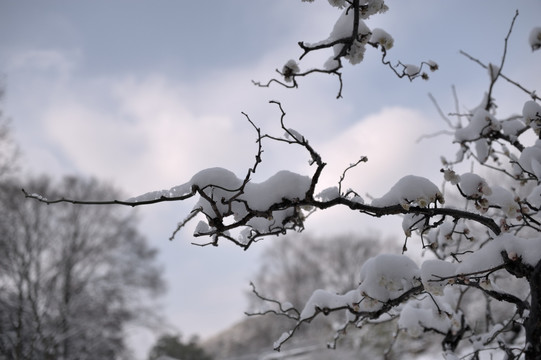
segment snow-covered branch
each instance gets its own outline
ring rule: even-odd
[[[387,51],[393,47],[394,41],[391,35],[384,30],[379,28],[370,29],[364,21],[375,15],[385,13],[388,8],[383,0],[353,0],[351,1],[330,1],[331,5],[343,10],[336,22],[328,38],[315,43],[299,42],[299,46],[303,51],[299,58],[299,62],[310,53],[329,49],[333,51],[333,55],[329,57],[323,66],[302,71],[297,61],[291,59],[283,66],[282,70],[275,69],[277,73],[281,75],[283,81],[273,78],[265,83],[253,81],[255,85],[262,87],[268,87],[273,83],[289,88],[298,88],[297,78],[305,77],[314,73],[322,73],[337,76],[339,83],[337,98],[342,98],[343,80],[341,71],[345,59],[354,66],[363,61],[367,45],[382,51],[382,63],[387,66],[400,78],[407,78],[411,81],[418,77],[428,80],[428,74],[422,70],[425,65],[432,71],[437,71],[438,65],[432,61],[423,61],[419,65],[405,64],[399,61],[394,65],[387,58]]]
[[[445,207],[438,207],[438,203],[444,204],[443,196],[435,185],[426,179],[418,176],[407,176],[399,180],[388,193],[368,204],[352,190],[342,193],[340,180],[339,186],[316,193],[319,178],[326,164],[305,137],[285,124],[286,114],[280,102],[272,101],[280,109],[280,123],[285,135],[281,137],[262,133],[247,115],[246,117],[256,130],[258,147],[253,166],[249,168],[244,178],[239,178],[229,170],[222,168],[213,168],[200,171],[190,181],[167,190],[154,191],[126,200],[113,200],[97,201],[61,198],[52,200],[40,195],[24,191],[26,197],[50,204],[65,202],[75,204],[98,205],[124,205],[133,207],[168,201],[182,201],[197,197],[197,202],[189,216],[180,223],[175,233],[188,222],[203,214],[204,220],[200,221],[193,236],[211,238],[210,244],[217,245],[220,238],[228,240],[245,249],[260,238],[271,235],[283,234],[290,230],[301,231],[304,227],[304,221],[308,213],[316,209],[322,210],[337,206],[344,206],[352,210],[375,217],[403,214],[420,216],[427,221],[435,217],[446,217],[469,220],[482,224],[495,234],[500,234],[500,227],[493,219],[474,212]],[[298,174],[288,171],[281,171],[261,183],[253,183],[250,178],[261,162],[262,142],[265,139],[302,147],[309,154],[311,164],[316,167],[310,176]],[[346,170],[368,160],[363,156],[358,162],[347,168],[342,175],[342,181]]]

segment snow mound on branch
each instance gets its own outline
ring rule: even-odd
[[[529,126],[538,134],[541,128],[541,105],[534,101],[530,100],[525,103],[523,107],[523,116],[525,123]]]
[[[315,196],[321,199],[323,201],[330,201],[340,197],[340,195],[338,187],[334,186],[335,187],[330,187],[323,190]]]
[[[374,43],[378,43],[379,44],[387,50],[391,49],[392,48],[394,44],[394,40],[392,36],[384,30],[379,28],[376,28],[372,30],[372,35],[370,41]]]
[[[194,175],[189,182],[173,187],[168,190],[155,191],[149,192],[139,196],[128,199],[129,202],[139,202],[157,200],[163,197],[166,198],[172,198],[187,195],[192,192],[194,186],[200,189],[203,189],[211,185],[212,185],[226,189],[234,190],[239,188],[242,182],[233,172],[223,168],[216,167],[203,170]]]
[[[488,112],[482,108],[477,108],[469,119],[470,121],[467,126],[456,130],[455,135],[456,142],[471,141],[476,140],[482,136],[487,135],[491,129],[499,129],[501,126],[499,122]]]
[[[509,233],[505,233],[495,238],[479,250],[465,257],[456,270],[457,275],[483,271],[488,270],[503,264],[502,252],[505,251],[510,259],[514,261],[520,259],[523,263],[534,267],[541,259],[541,238],[520,238]]]
[[[419,301],[416,300],[407,302],[401,312],[398,323],[398,327],[407,331],[410,336],[419,337],[424,333],[425,329],[434,329],[441,333],[445,334],[449,332],[457,332],[461,327],[461,312],[454,311],[452,304],[454,302],[452,290],[446,289],[445,293],[441,296],[426,297]]]
[[[526,147],[521,153],[519,158],[518,165],[514,163],[515,174],[520,174],[525,171],[535,176],[539,179],[541,179],[541,140],[536,140],[534,146]]]
[[[197,224],[195,232],[196,235],[208,233],[215,230],[211,224],[212,219],[225,219],[232,215],[234,221],[240,221],[249,215],[253,216],[245,224],[246,228],[241,230],[239,240],[244,241],[258,233],[277,231],[293,220],[297,215],[295,207],[287,206],[271,211],[271,207],[281,203],[294,202],[304,199],[311,186],[311,179],[312,178],[288,171],[280,171],[265,181],[260,183],[246,182],[227,169],[219,168],[209,168],[201,171],[194,175],[190,181],[167,190],[154,191],[127,200],[133,203],[166,199],[186,198],[197,195],[198,191],[200,196],[194,208],[206,215],[208,221]],[[254,212],[263,212],[254,217]]]
[[[263,211],[268,209],[272,204],[282,202],[284,199],[291,200],[303,199],[310,188],[311,182],[310,177],[284,170],[277,173],[262,183],[256,183],[248,182],[245,187],[243,193],[238,197],[239,201],[245,202],[249,205],[250,209]],[[219,199],[218,203],[222,204],[230,200],[235,195],[237,195],[243,183],[234,173],[226,169],[217,167],[203,170],[194,175],[191,180],[186,183],[173,187],[168,190],[154,191],[129,199],[130,202],[136,202],[157,200],[161,198],[171,198],[178,197],[190,194],[195,189],[203,190],[213,199]],[[207,202],[202,197],[200,203]]]
[[[469,197],[476,198],[480,198],[484,195],[492,195],[492,189],[488,185],[486,181],[480,176],[474,173],[465,173],[460,175],[460,179],[458,184],[460,188],[465,195]]]
[[[488,199],[490,205],[494,205],[499,206],[506,216],[511,217],[517,217],[520,213],[520,206],[515,200],[515,195],[507,189],[500,186],[493,186],[492,189],[492,194],[489,196],[487,196],[487,201]]]
[[[349,11],[346,9],[338,19],[334,26],[330,35],[326,42],[331,42],[345,38],[351,37],[354,20],[354,11]],[[358,34],[361,35],[362,42],[356,41],[349,48],[345,57],[349,60],[351,64],[356,64],[362,61],[364,57],[366,43],[368,42],[368,35],[371,33],[370,30],[363,21],[359,19],[358,28]],[[338,44],[333,46],[334,54],[334,59],[341,54],[345,45],[343,44]]]
[[[414,287],[420,285],[420,280],[419,268],[408,256],[388,254],[382,254],[366,261],[361,269],[361,282],[358,288],[350,291],[342,295],[329,292],[321,289],[314,291],[301,313],[299,321],[306,320],[311,318],[319,312],[326,313],[327,310],[348,309],[353,309],[356,311],[377,311],[386,301],[397,298]]]
[[[239,198],[246,200],[250,208],[262,211],[266,210],[271,206],[284,200],[295,200],[304,199],[310,188],[312,178],[288,171],[284,170],[277,173],[262,183],[248,183],[245,189],[245,194]]]
[[[406,64],[405,66],[404,73],[409,76],[414,76],[418,74],[419,74],[420,70],[421,70],[419,66],[412,64]]]
[[[501,123],[502,127],[502,132],[509,137],[512,142],[517,140],[518,137],[521,132],[525,128],[525,124],[522,120],[514,119],[512,120],[504,121]]]
[[[417,205],[421,207],[426,207],[431,203],[438,201],[442,204],[444,202],[442,193],[441,193],[436,185],[426,178],[412,175],[408,175],[399,180],[390,190],[389,192],[382,197],[372,201],[372,206],[379,207],[393,206],[399,204],[403,206],[406,210],[411,205]]]
[[[527,198],[528,203],[535,207],[536,208],[541,208],[541,185],[539,185],[533,189],[530,193]]]
[[[325,313],[327,309],[335,309],[351,307],[360,301],[359,292],[354,290],[350,291],[344,295],[334,294],[322,289],[314,291],[302,311],[299,319],[300,321],[308,319],[316,315],[318,311],[322,311]]]
[[[397,298],[405,292],[420,284],[418,280],[420,277],[418,266],[408,257],[403,255],[387,254],[382,254],[375,257],[368,259],[361,268],[359,290],[362,295],[377,301],[371,305],[370,301],[362,302],[367,306],[374,305],[377,306],[391,299]]]

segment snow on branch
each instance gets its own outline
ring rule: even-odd
[[[465,321],[463,313],[453,308],[453,293],[465,288],[477,289],[495,300],[508,302],[515,305],[520,316],[530,309],[529,303],[513,294],[497,288],[491,281],[492,274],[503,269],[510,271],[518,265],[534,268],[529,262],[533,259],[541,257],[538,253],[539,243],[535,242],[525,246],[518,253],[501,250],[513,245],[508,237],[503,236],[498,238],[495,244],[475,254],[470,255],[459,265],[450,262],[438,260],[426,260],[420,269],[409,257],[403,255],[381,254],[366,261],[360,271],[360,282],[359,286],[343,294],[337,294],[321,289],[314,291],[302,310],[293,308],[291,304],[261,296],[252,283],[252,291],[261,300],[274,305],[274,309],[246,314],[252,316],[273,313],[296,321],[295,325],[281,335],[274,344],[275,350],[280,350],[281,346],[292,338],[301,327],[321,315],[327,316],[336,313],[343,314],[344,323],[340,325],[334,336],[334,342],[343,335],[348,326],[361,327],[365,325],[367,320],[393,318],[398,318],[398,327],[414,336],[418,336],[427,331],[432,331],[444,335],[443,345],[454,350],[469,328]],[[516,258],[510,259],[509,254],[515,254]],[[528,255],[530,251],[535,251],[536,255]]]
[[[277,136],[261,133],[260,129],[246,116],[257,132],[258,149],[253,166],[249,168],[244,178],[239,178],[232,172],[223,168],[212,168],[203,170],[194,175],[188,182],[168,189],[149,192],[126,200],[116,200],[98,201],[61,198],[50,200],[40,195],[24,191],[25,196],[48,204],[63,202],[92,205],[124,205],[133,207],[168,201],[183,201],[195,197],[197,201],[192,211],[185,220],[180,223],[175,232],[200,215],[204,216],[196,226],[194,237],[208,237],[212,240],[202,245],[217,245],[220,238],[228,240],[241,247],[246,249],[255,241],[266,236],[283,234],[290,230],[303,231],[306,216],[315,209],[325,209],[337,206],[346,206],[352,210],[376,217],[400,214],[415,214],[427,220],[435,216],[439,216],[471,220],[486,226],[495,234],[500,234],[500,228],[491,218],[475,213],[452,208],[441,208],[436,205],[445,203],[443,197],[436,186],[427,179],[416,176],[405,176],[386,195],[366,205],[353,189],[342,193],[341,184],[347,170],[367,160],[365,156],[344,171],[338,186],[331,196],[328,189],[316,194],[316,187],[325,164],[318,153],[300,133],[287,127],[285,123],[285,112],[280,102],[270,101],[277,106],[281,112],[280,124],[286,136]],[[302,147],[310,157],[310,162],[315,168],[311,176],[286,171],[280,171],[263,182],[255,184],[250,178],[261,162],[262,142],[265,139]]]
[[[322,73],[336,76],[339,81],[339,87],[337,98],[342,98],[343,83],[341,70],[343,66],[343,61],[346,60],[355,65],[363,61],[367,45],[382,51],[382,63],[387,66],[400,78],[406,77],[411,81],[416,78],[428,79],[428,75],[423,69],[424,65],[431,71],[437,71],[438,65],[432,61],[425,61],[417,65],[403,63],[399,61],[394,65],[387,58],[387,51],[393,47],[394,41],[391,35],[384,30],[378,28],[370,29],[364,21],[377,14],[385,13],[388,8],[383,0],[370,0],[366,1],[354,0],[348,1],[329,2],[334,6],[343,9],[327,39],[314,43],[299,42],[298,44],[303,51],[299,58],[299,61],[312,52],[329,49],[333,51],[333,55],[328,59],[322,67],[301,71],[299,64],[293,59],[287,61],[281,70],[275,70],[284,80],[272,79],[265,83],[253,81],[255,85],[262,87],[269,87],[273,82],[288,88],[298,88],[297,78],[305,77],[314,73]]]
[[[340,206],[371,217],[403,215],[402,227],[407,239],[416,234],[420,237],[423,250],[434,256],[419,265],[405,255],[382,254],[368,260],[360,268],[360,282],[358,286],[341,294],[317,289],[302,308],[264,296],[252,285],[252,291],[261,300],[274,307],[251,315],[273,313],[295,320],[295,325],[275,342],[278,351],[301,327],[320,315],[345,314],[345,320],[334,337],[335,343],[348,326],[360,327],[374,319],[396,319],[399,329],[414,337],[428,331],[442,335],[442,348],[450,358],[456,358],[455,350],[460,342],[467,339],[473,347],[472,358],[479,358],[479,352],[494,346],[514,358],[526,355],[526,359],[540,358],[541,349],[541,271],[541,151],[541,107],[538,96],[503,75],[502,70],[507,54],[507,45],[517,14],[507,34],[500,66],[487,65],[464,53],[489,71],[489,87],[479,105],[464,113],[459,113],[457,100],[455,115],[459,121],[453,122],[438,108],[439,113],[450,128],[452,140],[460,146],[454,161],[443,160],[443,178],[466,204],[450,206],[439,187],[424,177],[409,175],[398,180],[388,192],[368,203],[358,195],[360,191],[341,188],[348,171],[368,160],[363,156],[344,170],[336,186],[319,190],[319,180],[326,165],[320,155],[300,132],[285,125],[286,113],[280,102],[270,101],[280,112],[281,136],[263,132],[247,115],[243,114],[257,133],[255,159],[242,178],[225,168],[204,169],[184,183],[165,190],[154,191],[125,200],[49,199],[40,194],[24,191],[25,197],[49,204],[59,203],[138,206],[168,201],[183,201],[194,198],[195,205],[186,218],[179,223],[173,235],[189,222],[199,219],[193,236],[211,238],[208,242],[198,245],[218,245],[220,240],[229,241],[247,250],[252,243],[265,237],[303,230],[306,218],[314,211]],[[369,30],[361,19],[383,11],[384,3],[380,0],[330,1],[345,9],[330,38],[318,44],[301,44],[304,56],[312,51],[331,48],[336,52],[325,69],[301,72],[295,61],[289,61],[281,72],[290,87],[297,87],[296,78],[318,71],[338,75],[344,58],[353,63],[361,59],[366,44],[382,48],[384,62],[398,74],[412,79],[419,75],[420,68],[401,64],[392,67],[385,59],[386,52],[392,45],[392,38],[382,30]],[[299,148],[307,153],[312,170],[308,175],[281,170],[261,183],[252,182],[252,176],[262,164],[263,141],[272,141]],[[490,97],[500,77],[526,92],[528,100],[521,104],[521,114],[501,118],[496,114],[495,100]],[[487,310],[486,329],[481,332],[465,315],[467,290],[474,290],[485,298]],[[470,158],[498,175],[505,174],[505,182],[497,176],[468,172],[459,173],[452,167],[463,162]],[[499,325],[491,317],[490,298],[510,305],[515,312]],[[508,343],[502,340],[502,334],[518,323],[526,333]],[[517,279],[526,283],[525,291],[513,291]],[[513,280],[511,285],[500,288],[500,279]]]

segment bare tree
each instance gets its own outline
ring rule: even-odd
[[[0,180],[4,179],[9,176],[14,174],[16,167],[16,160],[18,156],[18,149],[14,141],[11,136],[9,122],[4,113],[2,106],[0,108]],[[0,105],[2,104],[5,92],[5,89],[2,80],[0,76]]]
[[[275,240],[262,254],[260,267],[254,278],[250,295],[251,310],[246,315],[267,315],[265,321],[262,321],[256,336],[259,341],[260,350],[266,348],[280,335],[284,328],[295,324],[289,316],[282,316],[287,308],[299,309],[308,301],[315,289],[322,289],[339,294],[359,285],[359,270],[364,262],[383,251],[398,251],[398,243],[383,239],[379,236],[361,236],[344,235],[331,238],[315,238],[311,236],[290,236]],[[379,333],[379,340],[369,334],[351,333],[347,342],[342,341],[341,346],[347,346],[348,350],[358,351],[366,356],[377,348],[382,353],[386,348],[378,348],[380,338],[391,339],[395,327],[386,322],[370,326],[370,333]],[[314,326],[306,328],[299,340],[299,344],[324,344],[328,340],[328,335],[337,324],[337,319],[326,317],[315,320]],[[363,337],[363,346],[359,349],[359,340]],[[272,295],[272,300],[268,299],[267,295]],[[317,346],[314,350],[322,352]]]
[[[265,237],[303,230],[306,217],[313,211],[339,206],[364,215],[376,217],[402,214],[405,237],[403,252],[408,250],[412,237],[419,238],[419,249],[433,255],[419,266],[406,254],[381,254],[366,261],[360,270],[360,284],[341,294],[326,290],[316,290],[301,308],[271,298],[267,301],[277,304],[280,314],[294,320],[294,325],[277,339],[274,346],[277,351],[304,326],[323,315],[342,314],[342,324],[335,332],[335,341],[350,328],[361,328],[371,321],[397,317],[400,330],[412,336],[422,336],[428,332],[440,336],[443,354],[449,359],[464,358],[479,359],[481,355],[499,352],[507,358],[541,359],[541,170],[541,100],[533,89],[527,89],[504,74],[507,46],[518,11],[505,37],[502,57],[497,64],[485,64],[469,54],[465,55],[489,71],[487,91],[480,104],[465,112],[457,111],[451,116],[442,115],[460,149],[455,159],[444,161],[442,172],[444,178],[466,202],[465,208],[447,205],[442,190],[428,179],[414,175],[403,177],[383,196],[368,203],[359,194],[359,190],[342,188],[342,181],[348,171],[368,160],[363,156],[346,169],[337,186],[318,190],[319,179],[327,164],[302,134],[286,125],[286,113],[281,103],[275,101],[284,135],[264,134],[246,114],[257,135],[257,149],[254,163],[242,178],[223,168],[206,169],[196,174],[187,183],[162,191],[156,191],[126,200],[91,201],[72,198],[57,198],[50,200],[26,192],[26,196],[48,203],[67,202],[78,204],[117,204],[133,206],[196,198],[197,202],[192,212],[179,225],[176,231],[195,218],[200,218],[194,236],[211,238],[201,245],[217,245],[222,241],[229,241],[245,249]],[[296,62],[288,62],[280,74],[295,88],[297,77],[324,72],[341,77],[339,71],[343,58],[354,64],[360,62],[367,44],[382,49],[384,62],[400,77],[423,77],[420,66],[386,63],[385,56],[393,38],[378,29],[369,29],[361,19],[384,12],[386,6],[383,0],[332,0],[331,5],[344,8],[329,39],[312,45],[300,44],[305,53],[331,48],[335,53],[323,70],[301,72]],[[262,183],[253,183],[250,179],[262,161],[263,141],[273,141],[296,147],[306,152],[313,169],[309,176],[282,170]],[[500,85],[516,87],[524,92],[524,101],[517,105],[518,114],[510,117],[499,117],[492,95],[494,88]],[[466,159],[475,161],[486,169],[509,177],[512,185],[506,187],[472,171],[457,173],[458,168]],[[466,310],[469,293],[486,300],[485,327],[476,327]],[[496,318],[492,305],[494,301],[506,303],[512,310],[503,318]],[[506,283],[509,279],[521,284],[518,291]],[[536,49],[538,36],[530,36],[531,49]],[[472,232],[473,223],[482,228],[480,232]],[[431,69],[438,68],[433,62],[426,62]]]
[[[18,201],[18,189],[11,183],[2,183],[0,191],[0,247],[2,251],[0,281],[1,293],[0,350],[9,359],[116,359],[125,352],[124,327],[131,321],[150,321],[155,313],[149,306],[148,296],[162,292],[164,285],[160,271],[155,262],[156,253],[137,230],[135,217],[113,208],[103,209],[76,206],[42,207]],[[40,191],[53,194],[56,188],[67,189],[74,197],[99,198],[115,196],[115,190],[94,180],[86,181],[75,178],[67,178],[57,184],[46,178],[41,178],[27,184]]]

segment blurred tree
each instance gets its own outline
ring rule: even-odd
[[[149,321],[155,313],[144,300],[145,296],[157,294],[164,289],[161,272],[155,261],[156,251],[148,246],[146,239],[137,231],[135,217],[115,208],[100,209],[75,206],[44,207],[28,202],[20,202],[20,187],[7,180],[0,184],[0,272],[0,353],[7,359],[116,359],[125,354],[124,327],[131,321]],[[119,195],[115,190],[94,180],[87,181],[71,177],[57,183],[45,177],[27,182],[30,187],[54,194],[57,188],[67,190],[71,195],[98,198]]]
[[[160,336],[156,343],[152,348],[149,353],[148,359],[151,360],[167,359],[186,360],[212,360],[211,356],[205,353],[203,349],[198,346],[198,342],[196,337],[191,338],[188,343],[182,343],[180,335],[169,335],[165,334]]]
[[[5,116],[2,108],[0,105],[0,180],[4,179],[8,176],[13,175],[16,169],[16,160],[18,156],[18,149],[10,134],[9,120]],[[0,79],[0,104],[1,106],[4,97],[5,91],[3,84]]]
[[[266,248],[262,255],[261,264],[253,282],[253,290],[250,297],[250,306],[254,311],[248,315],[271,314],[282,315],[277,303],[271,304],[266,297],[270,294],[284,306],[289,303],[295,308],[300,308],[308,301],[315,289],[326,289],[330,292],[339,294],[357,286],[360,281],[360,269],[367,260],[382,252],[398,252],[400,247],[395,241],[381,239],[378,235],[366,236],[343,235],[330,238],[321,238],[309,236],[292,236],[275,240],[272,245]],[[382,354],[387,348],[397,330],[396,319],[370,324],[360,331],[349,331],[355,336],[342,339],[340,348],[353,350],[349,356],[367,355],[374,353]],[[291,319],[281,316],[267,316],[265,321],[250,323],[258,330],[252,331],[255,339],[249,343],[257,343],[261,349],[272,349],[271,345],[287,327],[295,324]],[[332,317],[314,318],[314,326],[304,328],[298,342],[293,339],[291,346],[296,347],[308,344],[324,344],[331,340],[329,333],[338,326],[337,319]],[[316,351],[320,359],[333,359],[337,353],[316,347],[310,351]],[[418,343],[412,344],[409,350],[416,352],[420,349]]]
[[[271,246],[267,247],[262,255],[260,267],[253,282],[261,293],[268,294],[273,293],[273,297],[288,301],[295,307],[300,307],[308,300],[315,288],[325,288],[337,293],[341,293],[359,284],[359,270],[364,261],[378,254],[384,249],[388,251],[397,250],[397,245],[389,241],[383,241],[377,236],[368,236],[364,237],[343,235],[331,238],[321,238],[310,236],[294,236],[278,239]],[[258,303],[257,298],[250,297]]]

